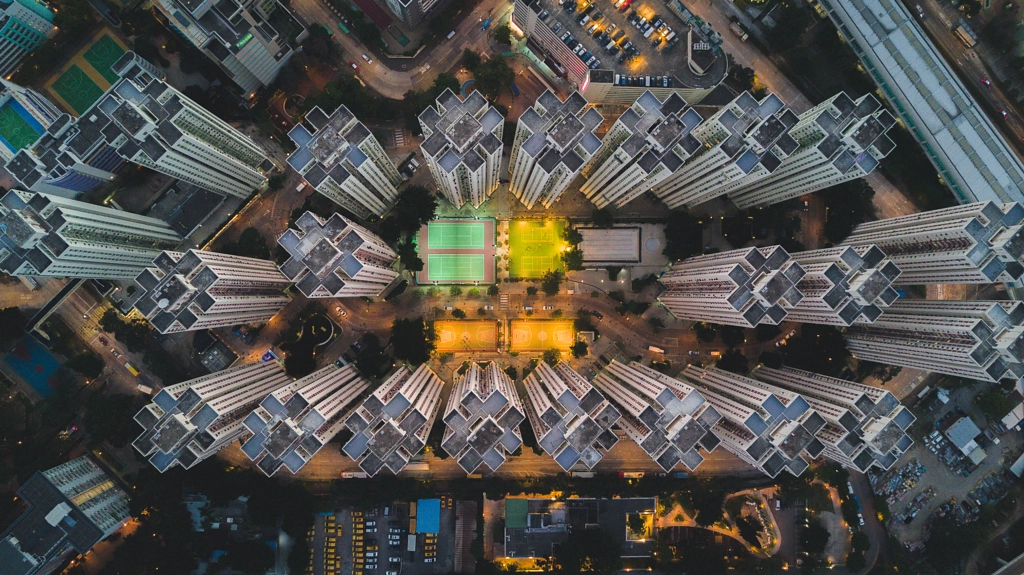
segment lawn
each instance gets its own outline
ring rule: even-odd
[[[509,223],[509,242],[510,276],[522,278],[539,278],[549,271],[564,271],[564,266],[560,256],[562,250],[568,244],[561,238],[566,224],[561,221],[535,221],[517,220]]]
[[[542,351],[548,349],[556,349],[568,352],[576,339],[572,320],[514,320],[511,324],[511,351]]]

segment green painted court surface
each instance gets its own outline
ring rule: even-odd
[[[428,248],[433,250],[442,249],[484,249],[484,243],[485,227],[484,223],[470,222],[466,223],[460,222],[440,222],[436,223],[428,223]]]
[[[103,35],[99,39],[95,41],[93,45],[83,56],[88,63],[107,80],[113,85],[120,77],[110,68],[126,51],[107,35]]]
[[[530,221],[521,220],[509,222],[509,243],[510,273],[511,277],[534,278],[542,277],[548,271],[564,271],[564,266],[560,256],[562,247],[566,245],[562,235],[565,225],[563,221]]]
[[[52,89],[80,115],[84,113],[88,108],[102,96],[103,90],[93,82],[79,66],[73,65],[51,85]]]
[[[440,282],[451,281],[484,281],[484,256],[480,254],[428,254],[428,265],[431,280]]]
[[[15,151],[30,146],[39,138],[39,134],[10,106],[3,106],[0,110],[0,134],[7,142],[13,146]]]

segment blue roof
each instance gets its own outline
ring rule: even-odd
[[[424,533],[436,534],[439,532],[440,512],[440,499],[420,499],[417,503],[417,512],[416,533]]]

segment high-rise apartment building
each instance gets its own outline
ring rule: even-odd
[[[412,458],[423,450],[441,404],[440,396],[443,385],[441,379],[423,364],[413,372],[403,365],[379,387],[348,416],[345,423],[354,436],[343,446],[343,452],[358,462],[360,468],[372,477],[385,467],[396,474],[402,471]]]
[[[744,208],[774,204],[865,176],[873,171],[878,164],[896,146],[886,134],[895,123],[895,119],[871,93],[854,100],[842,92],[800,115],[800,120],[788,132],[799,145],[798,149],[786,157],[778,168],[757,180],[731,190],[727,195],[737,207]]]
[[[57,29],[54,23],[55,11],[43,2],[36,0],[2,0],[0,4],[0,76],[7,77],[18,69],[22,60],[32,51],[57,33]]]
[[[12,118],[15,124],[20,124],[20,129],[11,129],[4,138],[0,138],[0,159],[5,163],[10,160],[21,150],[34,144],[59,117],[68,115],[62,112],[43,95],[29,88],[22,87],[0,78],[0,114]]]
[[[396,187],[402,180],[397,169],[373,134],[344,106],[340,106],[329,116],[316,106],[306,114],[305,120],[313,130],[300,123],[290,130],[288,136],[297,147],[286,160],[311,187],[359,217],[381,216],[397,201],[398,193]]]
[[[846,330],[845,335],[850,352],[858,359],[992,382],[1005,378],[1018,379],[1024,375],[1024,303],[1017,301],[971,301],[898,299],[872,325],[854,325]]]
[[[605,136],[600,147],[582,173],[587,179],[580,189],[599,209],[609,205],[621,207],[676,174],[691,157],[701,149],[701,143],[692,134],[703,119],[696,111],[688,107],[685,100],[677,94],[672,94],[662,103],[651,91],[646,91],[619,117]]]
[[[60,568],[73,556],[86,554],[93,546],[119,530],[129,518],[129,496],[112,477],[88,456],[83,456],[45,471],[37,472],[20,487],[17,493],[19,499],[29,507],[0,536],[0,572],[4,575],[48,575]]]
[[[937,283],[964,284],[981,284],[1002,281],[1018,281],[1024,274],[1024,265],[1020,262],[1024,256],[1024,206],[1016,202],[1003,204],[989,201],[969,204],[859,224],[843,243],[856,246],[873,244],[883,250],[903,273],[894,283],[905,285]]]
[[[11,190],[0,199],[0,270],[13,276],[40,276],[106,279],[132,279],[145,269],[162,250],[175,248],[182,238],[164,221],[106,207],[50,195]]]
[[[291,473],[296,473],[317,453],[340,432],[357,399],[369,388],[370,382],[361,376],[352,363],[339,368],[332,364],[272,392],[242,421],[251,435],[240,448],[266,476],[272,476],[283,466]]]
[[[443,3],[445,0],[387,0],[385,2],[392,13],[406,25],[410,27],[414,27],[424,20],[428,13],[438,5]]]
[[[476,209],[497,189],[499,182],[498,175],[503,146],[502,141],[504,119],[498,111],[490,106],[479,91],[475,91],[463,101],[449,89],[447,89],[436,99],[436,109],[433,105],[420,113],[418,118],[425,139],[420,147],[428,166],[444,197],[458,208],[469,202]]]
[[[486,369],[482,369],[474,362],[456,383],[449,397],[443,418],[446,428],[441,446],[449,456],[455,458],[466,473],[475,473],[483,464],[492,471],[497,470],[506,460],[509,455],[523,445],[519,426],[526,416],[513,382],[495,362],[491,362]]]
[[[798,304],[803,297],[797,285],[807,272],[780,246],[771,246],[763,248],[747,248],[689,258],[678,263],[659,279],[666,290],[659,296],[659,300],[676,318],[753,328],[760,323],[779,324],[786,318],[788,309]]]
[[[133,447],[161,473],[178,464],[186,470],[215,454],[229,443],[241,438],[247,431],[243,421],[269,394],[293,382],[276,362],[257,362],[238,366],[166,387],[155,395],[152,402],[141,409],[133,419],[143,427],[143,432],[133,443]]]
[[[917,418],[886,390],[819,374],[790,368],[774,369],[761,366],[751,374],[753,378],[800,394],[807,402],[827,423],[816,432],[815,437],[825,446],[822,455],[849,469],[854,469],[863,473],[873,466],[886,470],[915,443],[906,431]]]
[[[533,105],[519,117],[512,149],[510,191],[530,210],[538,201],[546,208],[550,208],[598,150],[602,142],[594,133],[604,119],[577,91],[563,101],[546,89]]]
[[[258,89],[270,85],[308,35],[304,26],[285,5],[275,0],[222,0],[218,2],[191,2],[184,0],[156,0],[154,4],[167,20],[168,25],[188,40],[214,62],[251,98]]]
[[[247,257],[196,250],[190,250],[184,253],[166,251],[157,256],[151,266],[139,274],[135,280],[145,291],[134,306],[159,333],[173,333],[267,321],[290,301],[283,292],[292,282],[281,273],[273,262]]]
[[[961,203],[985,201],[1007,202],[1024,200],[1024,165],[927,36],[908,6],[891,0],[828,0],[822,6],[863,64],[866,72],[877,84],[910,134],[921,146],[943,180]]]
[[[266,182],[263,172],[272,167],[266,153],[250,139],[163,81],[158,69],[132,52],[127,52],[111,67],[121,78],[76,121],[64,115],[47,128],[46,133],[30,148],[20,150],[6,165],[7,170],[29,190],[71,196],[112,180],[127,160],[211,191],[246,199]]]
[[[865,245],[854,248],[844,246],[792,253],[792,258],[806,273],[796,285],[802,296],[797,304],[787,309],[787,320],[808,323],[848,326],[855,322],[870,323],[879,317],[900,295],[890,285],[899,277],[900,269],[888,259],[882,251],[873,245]]]
[[[527,393],[524,405],[534,434],[541,449],[555,460],[563,470],[568,471],[578,464],[587,469],[592,469],[619,440],[612,427],[621,419],[621,413],[595,388],[583,377],[563,362],[552,368],[542,361],[523,381]]]
[[[799,393],[715,368],[704,369],[691,365],[685,368],[681,375],[687,382],[698,388],[700,392],[723,417],[712,429],[726,449],[741,459],[769,476],[774,477],[784,469],[797,477],[809,466],[809,460],[818,457],[824,449],[824,445],[814,435],[827,423]]]
[[[759,101],[747,92],[743,92],[730,103],[704,121],[692,131],[692,136],[702,144],[688,162],[654,187],[653,192],[671,208],[691,207],[718,197],[764,177],[778,169],[782,162],[799,148],[799,144],[788,132],[800,119],[778,96],[770,93]]]
[[[280,267],[281,272],[308,298],[354,297],[376,297],[399,275],[392,267],[398,255],[380,238],[365,228],[336,213],[327,221],[311,212],[306,212],[295,221],[299,230],[288,229],[277,241],[291,256]]]
[[[635,362],[625,365],[614,360],[591,382],[617,407],[621,415],[618,425],[635,442],[667,473],[681,463],[691,471],[697,468],[704,459],[698,449],[712,452],[720,442],[714,429],[723,416],[693,386]]]

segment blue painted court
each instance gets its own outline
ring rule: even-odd
[[[421,499],[417,501],[417,520],[416,533],[426,533],[437,534],[439,530],[440,516],[440,499]]]
[[[3,361],[31,386],[41,397],[49,397],[54,393],[48,382],[50,378],[60,365],[56,358],[40,344],[30,337],[25,337],[17,344],[12,352],[2,359]]]

